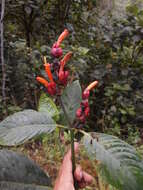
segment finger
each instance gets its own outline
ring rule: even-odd
[[[74,149],[76,155],[79,151],[79,143],[75,142],[74,145]],[[71,148],[67,153],[65,157],[68,157],[66,158],[71,159]]]
[[[78,187],[81,188],[81,189],[86,187],[88,185],[84,182],[80,182],[79,184],[78,182]]]
[[[76,168],[74,175],[75,179],[79,182],[82,180],[83,176],[83,174],[82,169],[80,165],[79,164]]]
[[[72,172],[72,168],[71,155],[71,149],[70,149],[65,156],[62,164],[62,168],[63,168],[65,173],[68,172],[66,173]],[[78,153],[79,149],[79,143],[76,143],[75,141],[74,145],[74,149],[76,154]]]
[[[87,173],[83,171],[83,173],[82,171],[83,176],[81,180],[81,181],[78,182],[79,189],[80,188],[84,188],[88,185],[90,185],[93,181],[93,177]]]
[[[83,181],[87,184],[91,184],[93,181],[93,177],[87,173],[83,171]]]

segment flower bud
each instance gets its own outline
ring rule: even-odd
[[[82,113],[82,109],[80,108],[78,109],[77,109],[76,113],[76,117],[79,118],[80,117]]]
[[[90,91],[88,90],[84,90],[83,94],[82,95],[82,99],[88,99],[89,95],[90,95]]]
[[[90,112],[90,108],[88,107],[87,107],[84,112],[85,116],[88,117]]]
[[[52,82],[50,83],[49,84],[47,89],[49,94],[51,95],[55,95],[57,91],[56,88],[56,83]]]
[[[64,75],[65,77],[64,71],[60,71],[59,74],[59,80],[61,83],[64,79]]]
[[[58,58],[62,56],[63,54],[62,48],[58,47],[52,47],[51,53],[53,56],[54,57]]]
[[[88,99],[84,99],[86,100],[82,100],[81,105],[82,106],[86,108],[87,107],[89,107]]]
[[[79,119],[83,124],[85,121],[85,115],[84,114],[80,116]]]
[[[69,72],[67,71],[60,71],[59,74],[59,82],[64,85],[66,85],[68,80]]]
[[[69,75],[69,71],[65,71],[65,78],[67,79]]]

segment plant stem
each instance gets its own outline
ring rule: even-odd
[[[74,145],[74,132],[71,128],[70,132],[71,138],[71,145],[72,159],[72,171],[74,177],[74,172],[76,168],[75,163],[75,158]]]
[[[62,101],[60,96],[57,97],[61,107],[64,113],[70,129],[71,143],[71,149],[72,163],[72,172],[74,180],[74,182],[75,190],[78,190],[78,186],[76,181],[74,177],[74,173],[76,168],[75,160],[75,156],[74,143],[74,130],[72,129],[72,125],[69,118],[64,106],[64,105]]]

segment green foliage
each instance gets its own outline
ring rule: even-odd
[[[40,97],[38,108],[39,113],[40,112],[43,112],[48,114],[50,116],[56,121],[60,120],[59,119],[59,112],[55,104],[51,98],[49,98],[47,94],[42,94]]]
[[[80,84],[78,80],[74,81],[73,83],[66,87],[61,97],[61,99],[67,113],[71,123],[73,123],[76,116],[76,110],[80,107],[81,99],[81,95],[82,93]]]
[[[64,54],[67,50],[68,42],[74,55],[73,63],[68,65],[76,78],[80,80],[83,88],[93,80],[99,80],[99,88],[91,93],[90,105],[91,111],[86,130],[91,131],[97,131],[115,135],[127,141],[131,144],[138,146],[142,141],[143,105],[143,53],[143,12],[136,2],[127,7],[127,13],[125,17],[121,19],[116,19],[110,14],[107,18],[107,14],[100,16],[101,10],[95,6],[101,3],[95,0],[89,1],[61,1],[51,0],[47,1],[31,0],[20,1],[16,0],[6,0],[5,29],[5,55],[6,77],[6,108],[3,103],[0,95],[0,118],[1,120],[10,114],[25,109],[39,109],[39,112],[33,111],[26,111],[14,114],[0,123],[0,144],[10,146],[23,143],[38,135],[52,132],[56,126],[54,120],[66,124],[65,117],[62,112],[59,120],[59,111],[51,99],[44,93],[40,98],[40,92],[43,87],[39,87],[35,79],[39,72],[45,76],[41,56],[46,55],[48,61],[51,62],[50,52],[50,48],[56,38],[66,26],[70,31],[69,41],[61,45],[65,48]],[[94,150],[101,160],[103,165],[107,165],[104,171],[108,175],[110,183],[125,189],[140,189],[141,180],[132,171],[132,167],[138,172],[143,169],[140,166],[140,159],[133,148],[118,139],[111,136],[95,134],[98,138],[93,139]],[[66,88],[62,97],[62,101],[65,107],[71,122],[73,123],[75,118],[75,111],[79,107],[81,99],[81,88],[78,81],[75,81]],[[49,143],[49,136],[42,136],[42,140]],[[86,137],[89,148],[90,144],[91,137]],[[65,133],[66,138],[69,138],[68,133]],[[0,81],[0,89],[2,85],[2,81]],[[53,155],[56,154],[53,147]],[[25,188],[34,188],[26,186]],[[2,72],[0,69],[0,77]],[[120,162],[124,167],[120,166]]]
[[[0,182],[0,186],[2,190],[15,190],[19,189],[24,190],[52,190],[52,188],[46,186],[42,186],[36,185],[37,186],[33,185],[25,184],[21,183],[23,184],[19,183],[15,183],[9,182],[11,183],[7,182]]]
[[[10,189],[12,190],[21,189],[25,190],[24,189],[28,190],[31,189],[35,190],[39,189],[43,190],[44,189],[51,189],[47,186],[50,186],[51,184],[50,178],[32,161],[25,157],[24,155],[20,154],[7,150],[1,150],[0,153],[0,159],[1,161],[0,166],[1,170],[0,175],[0,185],[1,189]],[[29,176],[30,174],[30,178]]]
[[[33,110],[25,110],[21,112],[18,112],[8,117],[0,123],[0,145],[7,146],[13,146],[21,144],[33,138],[34,137],[39,135],[43,133],[50,133],[56,128],[56,124],[52,118],[51,117],[51,116],[46,113],[37,112]]]
[[[143,185],[143,162],[133,147],[123,141],[122,141],[116,137],[109,135],[96,133],[92,133],[90,137],[90,135],[85,135],[83,139],[83,143],[89,155],[92,159],[96,159],[101,162],[101,169],[100,167],[103,176],[107,178],[105,179],[111,184],[117,188],[123,190],[121,189],[128,190],[134,190],[136,189],[141,190]]]

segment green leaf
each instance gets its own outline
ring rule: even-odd
[[[137,16],[139,9],[136,4],[131,5],[127,6],[126,10],[128,10],[126,11],[134,15],[135,16]]]
[[[82,92],[80,84],[78,80],[74,81],[71,85],[67,86],[63,93],[62,98],[61,96],[62,102],[63,104],[67,113],[71,123],[73,123],[74,120],[76,116],[76,111],[80,106],[82,96],[81,98],[81,96]]]
[[[19,183],[5,182],[0,182],[0,189],[3,190],[50,190],[54,189],[46,186],[33,185],[29,184],[31,185],[27,184]]]
[[[83,143],[85,147],[91,158],[95,158],[101,162],[101,169],[102,173],[108,182],[109,183],[119,189],[124,190],[142,190],[143,184],[143,162],[133,147],[121,140],[116,137],[110,135],[95,133],[90,134],[83,137]]]
[[[28,158],[21,154],[8,150],[1,150],[0,153],[0,189],[3,190],[19,190],[17,189],[24,190],[44,190],[49,189],[48,186],[51,185],[51,181],[50,179],[42,169],[31,160],[28,159]]]
[[[55,104],[52,100],[52,99],[48,97],[49,96],[43,93],[40,98],[39,102],[38,111],[41,112],[48,113],[48,115],[50,115],[54,120],[58,121],[59,119],[59,112]]]
[[[18,112],[8,117],[3,121],[0,124],[0,145],[7,146],[13,146],[21,144],[33,138],[34,137],[39,135],[43,133],[50,133],[56,128],[56,124],[52,118],[47,113],[43,113],[32,110],[23,110],[25,111]]]
[[[89,49],[85,47],[79,47],[78,50],[81,55],[86,55],[89,51]]]

